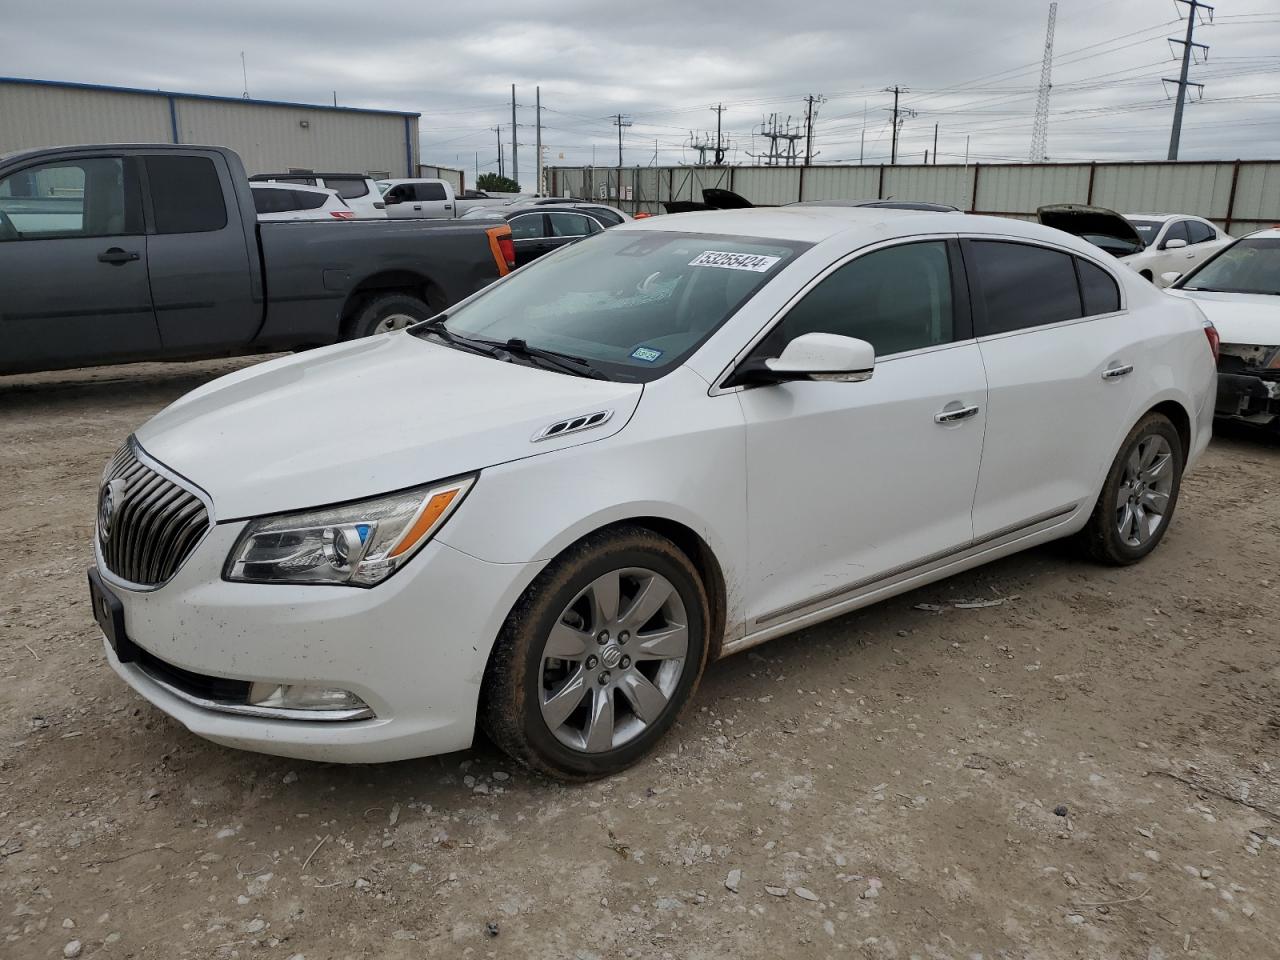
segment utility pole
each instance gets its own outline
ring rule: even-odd
[[[540,86],[535,86],[536,137],[535,188],[535,194],[543,194],[543,172],[542,168],[543,160],[542,154],[541,125]]]
[[[1195,86],[1203,92],[1203,84],[1188,81],[1189,70],[1193,57],[1193,50],[1198,47],[1207,54],[1209,48],[1206,44],[1196,43],[1193,40],[1198,11],[1202,10],[1207,11],[1208,22],[1212,22],[1214,7],[1198,0],[1176,0],[1188,4],[1187,25],[1185,40],[1170,39],[1172,43],[1181,43],[1183,48],[1180,78],[1176,82],[1165,78],[1164,83],[1176,83],[1178,88],[1172,129],[1167,159],[1174,162],[1178,159],[1182,122],[1187,86]]]
[[[933,162],[935,166],[937,163],[937,152],[938,134],[939,124],[935,123],[933,147]]]
[[[501,178],[505,176],[505,172],[503,160],[503,146],[501,138],[501,130],[500,125],[491,128],[495,133],[497,137],[498,157],[498,174]]]
[[[516,108],[516,86],[513,82],[511,99],[512,119],[511,141],[512,151],[512,179],[519,183],[517,140],[518,130]]]
[[[826,100],[822,95],[810,95],[805,98],[806,103],[805,134],[806,141],[804,162],[804,166],[810,166],[814,155],[812,149],[814,124],[816,111],[816,107]]]
[[[714,161],[715,165],[723,165],[725,154],[722,137],[722,114],[725,109],[721,103],[716,106],[711,108],[717,115],[716,144],[714,154]]]
[[[891,165],[897,165],[898,147],[900,128],[905,119],[916,116],[916,111],[909,108],[899,108],[899,101],[900,94],[909,91],[896,84],[893,88],[886,88],[885,92],[892,92],[894,96],[894,104],[891,111],[892,117]]]
[[[623,160],[623,129],[632,125],[631,121],[625,118],[623,114],[620,113],[614,116],[614,124],[618,129],[618,153],[617,172],[616,197],[620,202],[622,199],[622,184],[621,184]]]

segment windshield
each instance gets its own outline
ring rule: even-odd
[[[1146,246],[1150,246],[1155,239],[1163,225],[1162,221],[1128,218],[1126,218],[1128,222],[1137,232]]]
[[[679,363],[809,244],[767,239],[746,239],[688,233],[615,230],[575,243],[522,269],[447,316],[447,331],[463,337],[503,343],[516,338],[531,347],[581,358],[612,379],[639,382],[655,379]]]
[[[1192,273],[1178,286],[1182,289],[1247,294],[1280,295],[1280,236],[1239,240]]]

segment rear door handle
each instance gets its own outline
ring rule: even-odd
[[[1134,368],[1132,364],[1118,364],[1107,368],[1102,373],[1102,378],[1105,380],[1117,379],[1125,376],[1133,372]]]
[[[966,420],[975,416],[981,408],[977,405],[963,406],[955,406],[949,405],[933,417],[937,424],[946,424]]]
[[[422,208],[420,204],[415,204],[413,208],[416,211],[420,211]]]
[[[126,251],[117,247],[113,247],[97,255],[98,261],[115,265],[122,264],[140,259],[140,254],[132,251]]]

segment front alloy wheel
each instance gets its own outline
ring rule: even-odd
[[[622,770],[644,755],[674,723],[690,699],[707,659],[709,612],[705,589],[693,564],[673,543],[645,528],[621,527],[588,536],[548,566],[512,610],[491,656],[482,691],[482,723],[497,745],[535,769],[565,779],[589,779]]]

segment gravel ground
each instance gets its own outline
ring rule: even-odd
[[[1218,439],[1184,487],[1178,516],[1164,545],[1143,564],[1118,571],[1087,565],[1058,548],[1037,549],[770,644],[709,668],[694,709],[652,757],[622,777],[570,788],[527,775],[486,743],[462,754],[375,767],[315,765],[230,751],[200,741],[126,689],[108,667],[84,596],[96,483],[102,464],[132,427],[187,389],[246,360],[79,371],[0,379],[0,679],[0,957],[345,958],[351,957],[708,958],[1265,958],[1280,950],[1280,610],[1277,600],[1280,442],[1238,430]],[[1004,602],[970,609],[953,605],[974,598]]]

